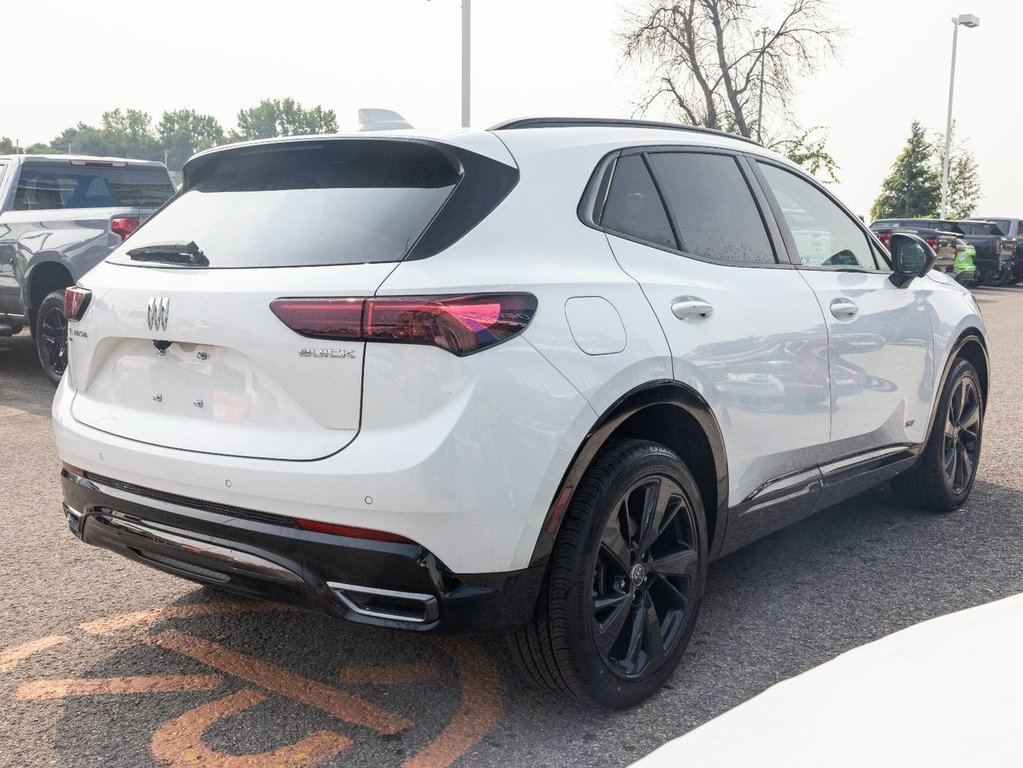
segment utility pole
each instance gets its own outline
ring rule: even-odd
[[[762,118],[764,90],[764,81],[767,35],[770,30],[765,27],[760,30],[762,34],[762,45],[760,67],[760,87],[757,124],[757,139],[758,143],[762,144]]]

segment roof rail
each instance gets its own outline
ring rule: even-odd
[[[489,131],[534,128],[581,127],[623,127],[679,130],[719,136],[739,140],[758,146],[763,146],[753,139],[707,127],[655,121],[615,118],[582,118],[560,117],[534,117],[514,119],[502,122],[490,127]]]

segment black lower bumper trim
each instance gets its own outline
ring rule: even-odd
[[[72,533],[87,543],[99,546],[159,570],[246,596],[273,600],[361,623],[400,629],[459,633],[505,631],[531,619],[545,571],[542,565],[509,573],[459,575],[450,571],[438,558],[418,544],[371,541],[303,530],[231,514],[194,500],[153,491],[144,495],[127,490],[129,484],[106,485],[101,478],[77,476],[63,469],[64,511]]]

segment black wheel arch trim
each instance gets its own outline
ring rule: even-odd
[[[977,348],[983,360],[984,370],[977,370],[983,395],[981,405],[982,413],[986,412],[991,373],[990,358],[986,343],[982,334],[975,328],[970,327],[963,331],[952,346],[950,352],[946,358],[940,378],[935,389],[934,401],[931,411],[926,436],[930,436],[937,414],[941,396],[955,361],[963,357],[962,352],[969,347]]]
[[[673,380],[658,380],[641,385],[628,392],[611,405],[593,425],[576,451],[549,507],[535,545],[529,567],[545,564],[550,558],[565,512],[571,503],[574,494],[588,469],[617,429],[630,418],[648,408],[667,405],[678,408],[694,419],[705,435],[713,457],[717,495],[713,541],[709,541],[709,557],[713,560],[722,546],[727,526],[728,504],[728,480],[726,452],[721,430],[710,406],[700,394],[689,386]]]

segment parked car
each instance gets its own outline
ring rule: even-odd
[[[890,252],[824,187],[786,159],[749,141],[711,130],[628,121],[530,118],[475,132],[295,137],[216,148],[188,160],[181,193],[67,293],[70,365],[52,404],[68,525],[81,540],[170,573],[241,594],[274,598],[361,623],[418,631],[511,631],[511,646],[537,680],[568,696],[614,709],[633,705],[656,691],[677,667],[693,632],[711,559],[890,478],[910,503],[936,510],[954,510],[968,499],[979,462],[989,369],[985,326],[973,297],[950,277],[930,270],[935,252],[913,234],[892,233]]]
[[[968,225],[964,228],[961,222],[937,219],[909,219],[889,218],[878,220],[871,224],[871,229],[876,232],[895,227],[926,228],[952,233],[975,247],[976,281],[982,284],[1004,284],[1010,281],[1014,275],[1016,239],[974,228]]]
[[[1016,254],[1013,277],[1011,283],[1016,285],[1023,276],[1023,219],[1002,217],[983,217],[978,217],[979,220],[990,222],[994,224],[1006,235],[1016,238],[1017,243],[1016,250]]]
[[[0,336],[12,336],[28,326],[33,334],[43,371],[56,384],[66,367],[67,325],[63,317],[64,289],[71,286],[107,255],[175,192],[165,165],[155,162],[82,156],[0,155]]]

